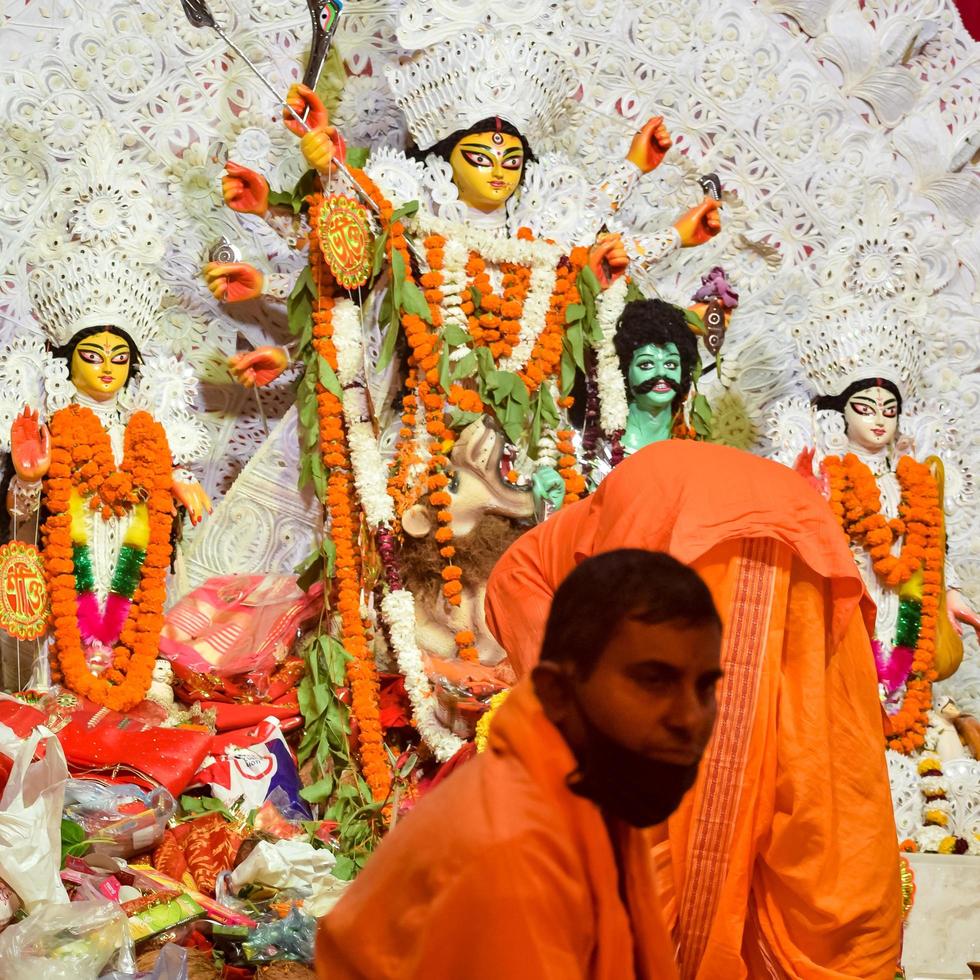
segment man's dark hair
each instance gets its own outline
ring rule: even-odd
[[[505,120],[494,117],[489,117],[479,121],[466,129],[458,130],[429,147],[425,149],[419,149],[410,154],[417,159],[423,160],[432,153],[448,162],[454,148],[459,141],[465,137],[484,132],[499,132],[518,137],[521,141],[524,153],[524,168],[521,174],[520,182],[521,184],[527,171],[526,165],[536,159],[526,138],[515,126]]]
[[[667,554],[639,549],[618,549],[587,559],[570,573],[556,590],[547,622],[541,654],[541,661],[572,664],[581,679],[591,675],[612,635],[625,619],[637,619],[644,623],[680,622],[688,626],[721,625],[720,618],[708,588],[696,572]]]
[[[628,379],[631,359],[638,348],[652,344],[661,347],[671,342],[676,345],[681,363],[681,375],[680,388],[671,403],[674,414],[681,408],[691,389],[694,369],[698,359],[697,338],[688,325],[683,310],[658,298],[632,301],[626,305],[619,319],[614,339],[614,343],[623,376]]]
[[[837,396],[820,396],[814,400],[814,406],[819,410],[833,410],[843,414],[845,407],[852,396],[862,391],[876,387],[880,387],[888,391],[896,397],[899,416],[902,411],[903,400],[900,390],[894,382],[883,378],[867,378],[851,383]]]
[[[133,380],[139,376],[142,359],[140,352],[133,339],[124,329],[111,325],[98,325],[78,330],[65,345],[51,349],[51,356],[64,359],[67,363],[70,371],[71,360],[78,345],[84,340],[92,336],[105,332],[109,332],[118,336],[128,344],[130,356],[129,369],[123,388],[127,387]]]

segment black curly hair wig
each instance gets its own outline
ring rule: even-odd
[[[697,338],[688,325],[683,310],[662,300],[654,298],[633,301],[627,304],[618,322],[614,343],[623,376],[628,379],[631,359],[638,348],[648,345],[664,346],[670,342],[676,345],[681,360],[681,375],[680,388],[672,402],[672,410],[675,414],[682,406],[692,387],[694,370],[698,360]]]

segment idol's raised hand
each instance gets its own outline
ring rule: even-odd
[[[35,483],[47,474],[51,461],[50,434],[47,426],[39,422],[38,411],[25,406],[24,410],[14,421],[11,428],[11,458],[17,474],[25,483]]]
[[[283,121],[285,125],[295,136],[302,137],[309,130],[316,130],[325,127],[329,124],[329,113],[317,94],[307,86],[300,83],[294,83],[287,93],[286,104],[301,117],[305,119],[306,128],[285,107],[283,111]]]
[[[289,364],[288,354],[283,348],[274,346],[261,346],[252,351],[239,353],[228,359],[228,368],[233,378],[244,387],[249,388],[266,386],[280,376]]]
[[[205,490],[197,481],[187,482],[175,480],[173,484],[173,496],[186,510],[193,526],[197,524],[203,519],[204,513],[212,513],[212,504]]]
[[[589,252],[588,265],[597,278],[602,288],[606,289],[626,272],[629,264],[629,258],[621,237],[618,233],[605,233],[598,236],[595,244]]]
[[[719,211],[720,202],[707,196],[701,204],[693,208],[683,215],[673,226],[680,235],[682,247],[692,247],[704,244],[720,232],[722,226]]]
[[[264,215],[268,209],[269,193],[269,185],[265,178],[256,172],[229,160],[225,166],[226,174],[222,178],[222,194],[226,205],[237,212]]]
[[[650,119],[634,137],[627,155],[626,159],[633,163],[644,173],[648,173],[657,168],[663,160],[666,153],[671,147],[673,143],[662,116],[655,116]]]
[[[959,591],[954,589],[949,589],[946,594],[946,610],[952,624],[958,635],[962,636],[963,628],[961,624],[965,624],[973,628],[977,636],[978,641],[980,641],[980,618]]]
[[[264,281],[262,273],[257,269],[246,263],[226,263],[210,262],[203,267],[203,272],[207,286],[215,298],[221,302],[234,303],[253,299],[261,295]]]

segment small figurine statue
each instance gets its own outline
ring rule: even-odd
[[[174,707],[175,698],[172,686],[174,678],[174,673],[171,664],[166,659],[158,658],[153,669],[151,682],[145,700],[153,701],[165,709],[169,714]]]

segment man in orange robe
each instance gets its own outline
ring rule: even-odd
[[[556,593],[538,666],[511,692],[492,721],[487,751],[460,766],[398,823],[318,929],[316,965],[320,980],[677,980],[674,956],[652,880],[648,827],[665,819],[693,783],[715,714],[714,689],[720,674],[721,623],[707,588],[695,573],[666,555],[628,549],[609,553],[578,566]]]
[[[710,588],[725,625],[717,724],[694,788],[660,832],[653,855],[683,980],[779,978],[893,980],[900,949],[900,888],[897,845],[883,746],[883,729],[870,641],[874,612],[844,538],[826,502],[790,468],[730,448],[683,441],[666,441],[644,448],[616,467],[592,497],[567,507],[516,541],[494,568],[487,590],[487,621],[519,675],[533,666],[554,588],[581,560],[613,548],[634,547],[665,551],[696,569]]]

